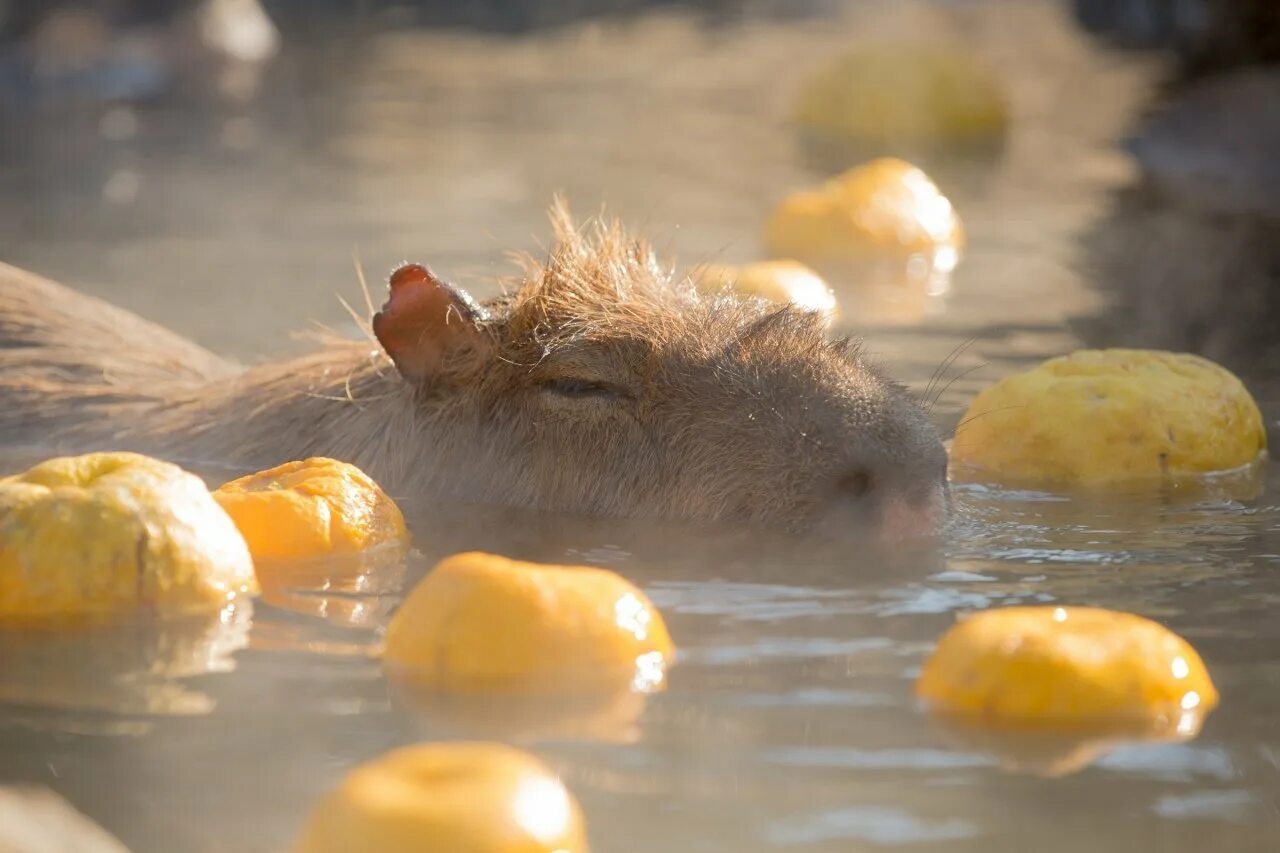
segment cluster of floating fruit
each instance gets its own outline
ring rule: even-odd
[[[961,421],[950,451],[952,480],[1067,491],[1117,489],[1127,492],[1218,489],[1238,497],[1256,490],[1267,438],[1259,410],[1237,377],[1209,361],[1190,355],[1134,350],[1079,351],[1001,381],[978,396]],[[916,692],[934,712],[975,732],[982,729],[1092,734],[1064,741],[1084,748],[1046,751],[1034,765],[1054,774],[1078,767],[1109,738],[1190,738],[1218,698],[1200,659],[1184,641],[1159,626],[1133,615],[1086,608],[1048,607],[997,610],[970,616],[944,637],[920,678]],[[844,312],[864,323],[916,321],[945,293],[966,241],[957,210],[923,171],[900,159],[880,157],[842,173],[817,189],[792,193],[777,206],[763,230],[767,256],[788,260],[697,269],[693,278],[703,289],[727,289],[836,316],[840,308],[826,281],[843,283]],[[933,45],[891,45],[858,50],[814,76],[801,91],[795,121],[812,141],[847,152],[998,149],[1008,125],[1008,107],[996,77],[973,56]]]
[[[862,322],[900,323],[918,321],[950,287],[950,274],[959,261],[964,242],[963,228],[953,205],[922,170],[898,158],[879,158],[844,172],[818,188],[793,193],[780,202],[765,226],[764,241],[768,254],[777,260],[738,265],[714,264],[693,269],[692,279],[703,292],[726,291],[743,297],[760,297],[837,317],[837,300],[829,282],[848,282],[848,310]]]
[[[977,395],[963,416],[950,449],[951,481],[1081,494],[1109,491],[1137,495],[1176,491],[1218,491],[1237,498],[1255,495],[1266,454],[1266,431],[1256,404],[1237,376],[1198,356],[1155,351],[1114,349],[1078,351],[1005,378]],[[1077,770],[1114,742],[1125,740],[1182,740],[1195,736],[1219,698],[1201,659],[1187,643],[1158,624],[1134,615],[1090,607],[1013,607],[981,612],[959,622],[942,640],[917,681],[917,693],[931,709],[972,737],[983,729],[1013,730],[1014,737],[976,739],[1010,755],[1011,764],[1053,775]]]
[[[171,464],[128,452],[54,458],[0,482],[0,621],[6,629],[53,629],[66,633],[105,630],[139,619],[183,620],[218,612],[242,598],[286,586],[298,562],[322,557],[329,572],[341,572],[344,559],[358,569],[370,555],[400,559],[408,548],[408,535],[399,507],[355,466],[329,459],[306,459],[237,479],[210,493],[200,478]],[[662,689],[674,649],[661,616],[639,589],[607,569],[525,564],[487,554],[468,553],[445,559],[410,592],[388,627],[383,662],[388,679],[398,690],[423,693],[447,712],[452,702],[501,695],[505,721],[546,728],[567,724],[552,699],[574,705],[568,725],[639,714],[625,699]],[[300,851],[381,850],[586,851],[579,808],[555,776],[528,754],[496,743],[474,742],[423,746],[400,750],[356,770],[314,813],[299,842]]]
[[[929,313],[950,289],[950,278],[964,248],[964,232],[953,204],[923,170],[886,152],[912,157],[946,152],[951,160],[978,151],[999,150],[1008,124],[1008,105],[996,75],[971,53],[937,44],[909,43],[868,46],[854,51],[812,75],[799,92],[793,119],[805,142],[831,152],[836,171],[862,161],[816,188],[792,192],[779,203],[764,226],[763,245],[769,260],[740,266],[717,265],[695,269],[692,277],[700,287],[790,303],[835,317],[837,300],[829,284],[838,284],[848,314],[863,323],[911,323]]]
[[[92,630],[144,617],[185,618],[279,586],[299,561],[404,557],[409,538],[398,506],[357,467],[330,459],[307,459],[235,480],[210,493],[199,478],[171,464],[130,453],[100,453],[50,460],[0,482],[0,619],[6,627]],[[382,669],[395,690],[426,697],[443,713],[474,714],[473,699],[503,697],[499,732],[530,725],[541,735],[566,724],[564,715],[550,710],[567,697],[580,716],[568,722],[590,728],[592,714],[638,716],[644,694],[662,689],[675,651],[661,616],[639,588],[607,569],[522,563],[489,554],[465,553],[442,560],[408,595],[388,625]],[[1204,359],[1155,352],[1116,350],[1075,353],[1006,379],[976,397],[953,446],[954,479],[1069,489],[1150,483],[1178,484],[1188,477],[1256,465],[1265,453],[1265,432],[1256,406],[1236,377]],[[918,678],[916,693],[935,715],[972,733],[1061,733],[1089,746],[1047,756],[1038,769],[1062,773],[1088,761],[1098,743],[1135,738],[1192,738],[1219,698],[1200,657],[1184,640],[1141,616],[1089,608],[1048,606],[995,609],[964,618],[943,637]],[[376,843],[377,849],[587,850],[580,810],[554,774],[530,756],[497,743],[471,742],[408,747],[358,768],[313,812],[298,849],[315,853]]]

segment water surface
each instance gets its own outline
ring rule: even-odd
[[[1280,473],[1273,469],[1265,496],[1247,503],[1069,499],[972,487],[957,489],[955,520],[941,541],[894,553],[731,531],[678,531],[470,507],[409,507],[418,549],[409,566],[338,587],[304,576],[302,590],[173,636],[5,643],[0,778],[49,784],[139,851],[283,850],[313,801],[355,763],[415,739],[458,735],[457,713],[417,707],[389,690],[371,654],[402,590],[443,554],[465,547],[612,567],[641,584],[666,615],[682,654],[667,691],[557,732],[528,732],[520,741],[554,764],[583,803],[596,851],[1048,850],[1271,850],[1280,828],[1280,508]],[[1155,70],[1090,46],[1052,3],[977,3],[853,6],[828,18],[712,27],[674,11],[514,38],[402,30],[292,43],[248,107],[158,103],[131,111],[137,130],[119,139],[120,118],[42,112],[7,121],[0,162],[0,257],[104,296],[247,362],[303,347],[286,336],[312,320],[351,329],[335,293],[357,302],[353,252],[376,278],[404,257],[426,261],[484,295],[495,291],[507,249],[537,250],[547,231],[541,213],[555,190],[589,213],[603,203],[685,262],[755,259],[762,221],[781,194],[828,176],[785,122],[790,96],[805,73],[859,41],[898,34],[963,40],[995,64],[1009,89],[1015,119],[1001,154],[981,162],[929,162],[964,216],[971,243],[948,295],[890,323],[841,322],[918,391],[961,344],[933,413],[948,430],[974,391],[1010,370],[1084,344],[1089,318],[1108,310],[1076,253],[1075,235],[1100,215],[1131,169],[1112,144],[1140,108]],[[911,681],[937,637],[962,612],[1014,603],[1096,604],[1151,615],[1190,639],[1203,654],[1224,697],[1200,737],[1184,744],[1119,744],[1055,779],[1011,767],[990,746],[934,724],[914,706]],[[1280,415],[1280,388],[1264,363],[1248,374],[1272,425]],[[7,450],[0,469],[19,470],[31,457]],[[857,284],[834,282],[850,298]]]

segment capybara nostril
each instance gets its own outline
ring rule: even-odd
[[[865,498],[872,490],[874,486],[874,479],[870,473],[863,469],[853,469],[841,476],[836,482],[836,492],[838,496],[847,499],[859,500]]]

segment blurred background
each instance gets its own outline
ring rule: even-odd
[[[554,192],[565,192],[580,216],[606,209],[652,237],[666,254],[686,262],[762,260],[761,229],[779,201],[877,155],[903,156],[936,180],[965,223],[964,259],[947,281],[869,308],[858,274],[827,273],[850,325],[910,379],[924,378],[956,342],[976,337],[975,364],[1041,357],[1081,343],[1151,345],[1200,351],[1239,367],[1275,364],[1280,158],[1280,4],[1264,0],[696,0],[0,0],[0,257],[135,309],[223,353],[249,360],[298,347],[287,335],[313,321],[350,327],[335,294],[356,300],[355,256],[376,280],[403,258],[425,261],[485,296],[511,271],[507,250],[538,250],[548,236],[543,213]]]

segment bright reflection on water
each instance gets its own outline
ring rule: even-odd
[[[1272,466],[1267,493],[1255,502],[1073,499],[977,487],[956,489],[953,524],[940,541],[884,553],[862,543],[799,541],[746,532],[669,530],[470,507],[406,507],[419,550],[407,565],[329,579],[304,566],[255,606],[249,633],[101,645],[96,657],[12,644],[0,659],[0,768],[5,779],[49,784],[140,851],[281,851],[314,800],[356,762],[421,738],[508,732],[557,767],[583,805],[597,853],[867,849],[989,851],[1271,850],[1280,830],[1280,466]],[[866,329],[872,352],[918,391],[946,357],[968,340],[943,378],[935,416],[950,427],[974,390],[1009,370],[1082,344],[1069,321],[1099,311],[1100,300],[1075,264],[1072,241],[1126,174],[1108,143],[1136,110],[1148,69],[1094,50],[1066,27],[1058,3],[974,2],[934,12],[891,3],[833,19],[703,32],[676,13],[513,40],[403,30],[314,50],[285,41],[286,59],[257,106],[237,115],[139,108],[129,134],[84,139],[38,117],[0,145],[0,248],[4,259],[87,287],[226,351],[249,357],[290,347],[283,336],[312,318],[349,328],[334,292],[358,299],[350,256],[356,248],[373,278],[408,256],[490,294],[506,249],[536,249],[550,192],[565,188],[585,212],[602,200],[689,262],[754,260],[763,218],[785,192],[826,178],[786,127],[787,95],[810,67],[879,32],[957,37],[988,54],[1009,85],[1015,121],[1001,158],[972,165],[927,165],[964,217],[969,243],[946,302],[893,327]],[[663,693],[609,699],[573,718],[542,706],[511,715],[403,699],[389,690],[375,658],[381,630],[403,591],[441,555],[468,548],[615,568],[637,582],[662,610],[680,651]],[[937,724],[917,711],[911,683],[934,642],[961,612],[1013,604],[1096,605],[1134,611],[1168,624],[1202,652],[1223,699],[1197,738],[1180,744],[1030,744],[1018,757]],[[1262,377],[1248,376],[1274,423],[1280,396]],[[0,468],[20,469],[34,458],[8,452]],[[846,303],[855,284],[830,282]]]

